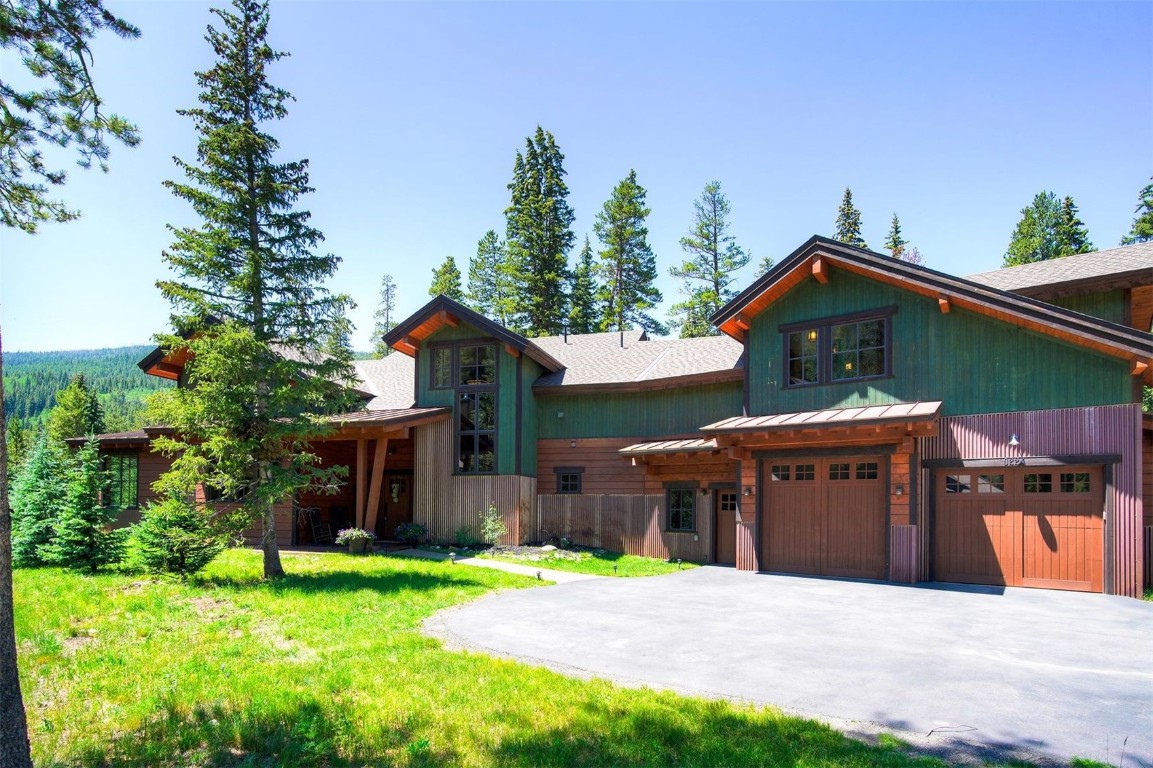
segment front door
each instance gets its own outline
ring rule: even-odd
[[[412,521],[413,514],[412,497],[412,476],[405,474],[390,474],[386,473],[383,478],[383,486],[375,533],[378,539],[396,539],[396,529],[400,524]]]
[[[715,562],[725,564],[735,564],[736,558],[736,523],[738,515],[737,494],[735,490],[714,490],[715,530]]]

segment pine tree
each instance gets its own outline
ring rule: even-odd
[[[429,294],[434,297],[442,295],[459,302],[463,302],[465,297],[461,285],[461,274],[455,263],[454,257],[448,256],[440,266],[433,269],[433,279],[429,289]]]
[[[382,279],[379,307],[374,314],[374,328],[373,332],[374,342],[373,354],[377,358],[384,358],[393,352],[392,348],[383,342],[383,337],[397,325],[395,318],[396,314],[396,287],[391,275],[385,274]]]
[[[567,272],[568,254],[576,237],[571,229],[574,214],[567,201],[569,191],[564,181],[563,156],[552,134],[538,126],[534,136],[526,139],[525,153],[516,155],[512,180],[508,186],[511,194],[510,206],[506,210],[506,242],[510,280],[517,288],[513,295],[511,324],[514,328],[531,336],[552,335],[562,332],[567,318],[567,303],[564,289],[568,276]]]
[[[10,476],[15,476],[19,471],[37,439],[37,433],[32,427],[26,426],[23,420],[18,417],[14,417],[7,421],[4,437],[6,441],[8,452],[8,463]]]
[[[69,458],[65,448],[42,433],[32,449],[22,469],[15,474],[11,492],[12,534],[12,550],[14,563],[22,566],[41,565],[40,549],[51,541],[55,522],[66,494],[69,465]]]
[[[132,527],[132,538],[137,554],[146,569],[155,573],[172,574],[184,579],[206,567],[225,547],[225,535],[214,526],[214,514],[212,510],[197,506],[181,498],[169,498],[147,506],[142,510],[140,523]]]
[[[1072,197],[1067,196],[1062,199],[1060,219],[1057,228],[1057,238],[1058,246],[1057,257],[1062,257],[1096,251],[1088,236],[1087,229],[1084,224],[1079,218],[1077,208]]]
[[[100,434],[105,432],[104,416],[97,395],[88,388],[85,376],[81,374],[75,374],[66,388],[57,393],[55,406],[49,416],[47,422],[48,435],[51,440],[61,443],[69,438]]]
[[[770,271],[775,266],[775,261],[769,256],[764,256],[758,264],[758,276],[762,276]]]
[[[1139,202],[1135,210],[1137,214],[1130,231],[1121,241],[1121,245],[1127,245],[1146,242],[1153,240],[1153,182],[1143,188],[1140,194]]]
[[[158,439],[156,448],[178,455],[161,484],[169,496],[184,496],[199,482],[206,482],[228,494],[247,487],[242,509],[247,520],[261,520],[265,577],[282,575],[273,507],[305,488],[326,486],[348,470],[340,467],[321,468],[305,445],[323,430],[315,416],[342,406],[346,390],[337,383],[353,377],[349,356],[319,354],[329,328],[344,317],[350,298],[333,294],[323,285],[339,265],[339,258],[314,252],[324,236],[309,224],[310,212],[296,208],[301,197],[310,191],[307,160],[280,162],[279,142],[263,129],[270,122],[284,118],[290,93],[269,83],[266,69],[284,55],[267,45],[268,4],[258,0],[234,0],[232,10],[213,9],[221,27],[209,26],[205,39],[218,57],[211,69],[197,73],[200,105],[177,113],[190,118],[198,135],[197,162],[176,161],[188,182],[164,182],[177,197],[188,202],[202,221],[199,227],[171,227],[175,240],[163,257],[177,277],[157,283],[174,308],[174,322],[182,335],[158,335],[162,346],[189,350],[185,370],[190,386],[168,391],[155,402],[156,414],[175,429],[175,436]]]
[[[592,333],[598,329],[597,293],[596,270],[594,255],[589,239],[586,235],[574,269],[569,294],[570,301],[568,331],[574,334]]]
[[[844,193],[842,202],[838,210],[834,238],[839,241],[858,248],[867,249],[868,245],[861,235],[861,214],[853,205],[851,188],[846,187]]]
[[[732,207],[721,190],[720,181],[710,181],[705,187],[699,199],[694,201],[695,223],[689,234],[680,239],[680,245],[688,257],[680,266],[670,268],[670,275],[682,279],[682,292],[687,298],[671,308],[675,326],[679,326],[681,339],[719,334],[708,319],[734,296],[735,292],[731,287],[735,279],[734,273],[748,264],[750,257],[737,243],[729,231],[728,217]]]
[[[1044,191],[1037,194],[1031,204],[1021,211],[1022,216],[1015,228],[1003,260],[1003,266],[1007,267],[1047,260],[1058,257],[1061,253],[1058,232],[1062,219],[1061,204],[1054,192]]]
[[[637,183],[635,170],[630,170],[629,175],[616,186],[610,198],[597,215],[594,230],[603,245],[597,270],[600,287],[598,298],[603,308],[600,325],[602,331],[626,330],[635,323],[644,329],[660,334],[666,333],[666,327],[646,313],[662,301],[662,294],[654,285],[657,275],[655,257],[647,241],[648,230],[644,223],[651,210],[645,207],[646,190]]]
[[[901,259],[909,242],[902,237],[899,219],[894,211],[892,218],[890,231],[883,246],[888,249],[892,258]]]
[[[123,556],[127,529],[110,530],[120,509],[102,504],[101,493],[108,485],[107,473],[102,470],[98,443],[94,438],[90,438],[75,457],[73,468],[68,472],[67,485],[61,509],[54,521],[51,540],[38,549],[41,559],[48,563],[93,573],[102,567],[119,562]]]
[[[505,247],[495,231],[489,229],[478,243],[475,256],[470,260],[467,298],[471,308],[503,325],[507,325],[512,310],[513,292],[510,281]]]

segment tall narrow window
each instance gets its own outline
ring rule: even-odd
[[[108,481],[103,498],[104,505],[122,508],[134,508],[138,506],[138,454],[111,454],[105,456],[103,462]]]
[[[668,531],[693,531],[695,524],[695,488],[669,488],[667,495],[668,517]]]
[[[432,388],[436,389],[451,388],[453,383],[453,347],[437,347],[432,349]]]
[[[818,332],[815,328],[789,333],[789,370],[790,384],[797,385],[818,383],[819,378],[818,347]]]
[[[495,441],[496,437],[496,391],[457,392],[457,431],[459,443],[458,464],[458,472],[466,474],[493,473],[496,469]]]

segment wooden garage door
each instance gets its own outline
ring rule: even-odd
[[[770,460],[765,462],[762,520],[762,553],[766,570],[779,572],[880,579],[885,577],[885,544],[886,510],[883,459],[878,456],[828,459]]]
[[[938,470],[936,478],[934,528],[934,556],[935,578],[940,581],[1012,586],[1040,587],[1099,592],[1103,586],[1103,481],[1101,467],[1026,467],[1022,468]]]

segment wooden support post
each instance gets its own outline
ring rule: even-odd
[[[376,445],[372,465],[372,475],[365,524],[365,529],[371,532],[375,532],[385,464],[387,459],[388,438],[376,440]]]
[[[826,264],[822,258],[818,257],[812,261],[812,274],[817,281],[822,284],[827,284],[829,280],[828,273],[828,269]]]
[[[938,295],[938,301],[939,309],[942,314],[948,314],[951,308],[949,296],[943,295]]]
[[[367,446],[367,440],[362,438],[356,441],[357,450],[356,459],[355,504],[355,518],[357,526],[363,528],[365,523],[367,509],[365,495],[368,477]]]

